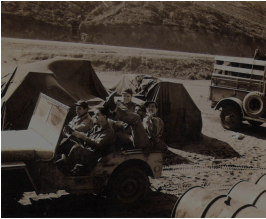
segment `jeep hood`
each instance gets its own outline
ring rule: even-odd
[[[24,161],[38,159],[49,159],[53,157],[54,150],[54,146],[53,146],[41,136],[33,130],[29,129],[30,130],[10,131],[2,131],[1,134],[2,139],[1,140],[1,157],[2,161]]]

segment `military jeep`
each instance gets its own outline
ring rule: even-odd
[[[256,50],[254,58],[244,58],[220,56],[215,57],[214,70],[212,76],[210,90],[210,96],[209,98],[212,102],[211,107],[218,111],[221,107],[222,108],[220,116],[221,118],[221,123],[224,128],[232,130],[240,127],[242,121],[246,120],[253,126],[259,126],[264,123],[266,123],[266,97],[265,93],[266,67],[266,56],[261,60],[255,59],[258,50]]]
[[[27,130],[15,131],[2,131],[2,161],[1,165],[2,173],[2,203],[19,190],[23,192],[34,189],[37,194],[55,192],[58,190],[65,190],[70,193],[76,194],[89,193],[100,193],[105,191],[108,196],[114,201],[127,204],[134,203],[145,195],[149,187],[149,180],[148,176],[157,178],[161,176],[162,169],[163,155],[166,149],[156,149],[146,150],[138,149],[124,150],[116,149],[101,159],[92,171],[81,176],[75,176],[67,175],[59,170],[55,162],[57,158],[57,150],[69,110],[69,107],[41,93],[40,95]]]

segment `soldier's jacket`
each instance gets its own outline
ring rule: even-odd
[[[113,128],[111,127],[109,123],[108,123],[102,128],[97,124],[88,132],[87,136],[88,136],[86,140],[85,139],[86,145],[86,147],[90,147],[99,157],[103,156],[107,153],[109,152],[113,145],[115,140],[115,136]]]
[[[132,102],[127,103],[123,103],[130,111],[134,112],[135,111],[136,103],[135,103],[131,101]]]
[[[164,124],[162,120],[162,119],[157,116],[153,116],[149,121],[149,116],[146,116],[143,120],[143,125],[154,147],[164,147],[165,145],[165,144],[162,140],[162,138],[164,130]]]
[[[72,119],[73,120],[69,122],[69,126],[76,131],[83,132],[85,133],[86,132],[90,131],[93,127],[94,126],[93,121],[90,115],[89,114],[88,112],[87,114],[86,114],[79,118],[80,117],[76,116]]]

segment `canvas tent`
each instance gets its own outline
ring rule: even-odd
[[[156,102],[159,108],[158,115],[164,122],[164,133],[163,138],[166,143],[172,143],[181,142],[188,139],[192,139],[197,140],[200,136],[202,128],[202,119],[200,111],[196,105],[183,85],[184,84],[158,80],[156,77],[154,83],[148,83],[151,84],[143,95],[136,95],[134,96],[146,101],[149,100],[157,101]],[[123,84],[124,82],[133,81],[135,80],[136,75],[125,75],[122,80],[110,89],[115,90],[119,93],[121,88],[130,85],[133,89],[134,85],[131,83]],[[147,84],[147,80],[143,82]],[[146,76],[147,79],[150,76]]]
[[[125,74],[121,80],[119,82],[109,89],[110,92],[116,91],[118,95],[121,95],[122,91],[125,87],[131,87],[134,93],[139,93],[139,91],[137,91],[138,87],[141,91],[145,91],[141,93],[143,93],[147,90],[154,84],[161,81],[159,78],[148,75],[143,75],[129,74]]]
[[[89,100],[97,97],[103,99],[105,99],[108,94],[92,67],[90,61],[79,59],[58,57],[51,59],[22,65],[17,67],[13,74],[13,78],[11,78],[11,74],[3,78],[2,83],[2,116],[6,117],[3,119],[4,129],[18,130],[27,129],[29,123],[38,98],[41,92],[71,107],[80,99]]]
[[[164,130],[164,141],[168,143],[172,143],[182,141],[186,139],[191,139],[197,140],[200,136],[202,128],[202,119],[200,111],[196,105],[183,85],[184,84],[164,81],[158,83],[151,89],[147,95],[146,100],[152,100],[157,102],[159,108],[158,115],[164,122],[165,127]]]

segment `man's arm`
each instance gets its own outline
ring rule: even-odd
[[[81,124],[77,125],[73,128],[74,130],[80,132],[85,132],[83,133],[87,132],[92,129],[94,125],[93,122],[92,118],[87,118],[83,120]]]
[[[162,120],[158,117],[152,117],[151,115],[149,116],[144,118],[143,123],[144,127],[148,132],[151,138],[152,139],[157,140],[162,137],[164,126],[164,124]]]
[[[92,139],[88,137],[85,140],[85,141],[87,144],[89,146],[94,149],[101,148],[102,148],[106,145],[112,142],[113,142],[114,138],[114,131],[112,130],[108,130],[110,131],[107,131],[103,133],[98,137],[94,139]]]
[[[84,140],[90,148],[96,149],[101,148],[110,143],[114,141],[114,133],[113,129],[107,129],[102,133],[97,136],[97,138],[93,138],[93,134],[92,132],[90,136],[89,134],[87,138],[87,135],[84,133],[78,132],[74,132],[73,135]]]
[[[86,120],[82,121],[82,123],[76,126],[75,126],[74,130],[80,132],[87,132],[93,128],[93,123],[92,119],[84,119]]]

